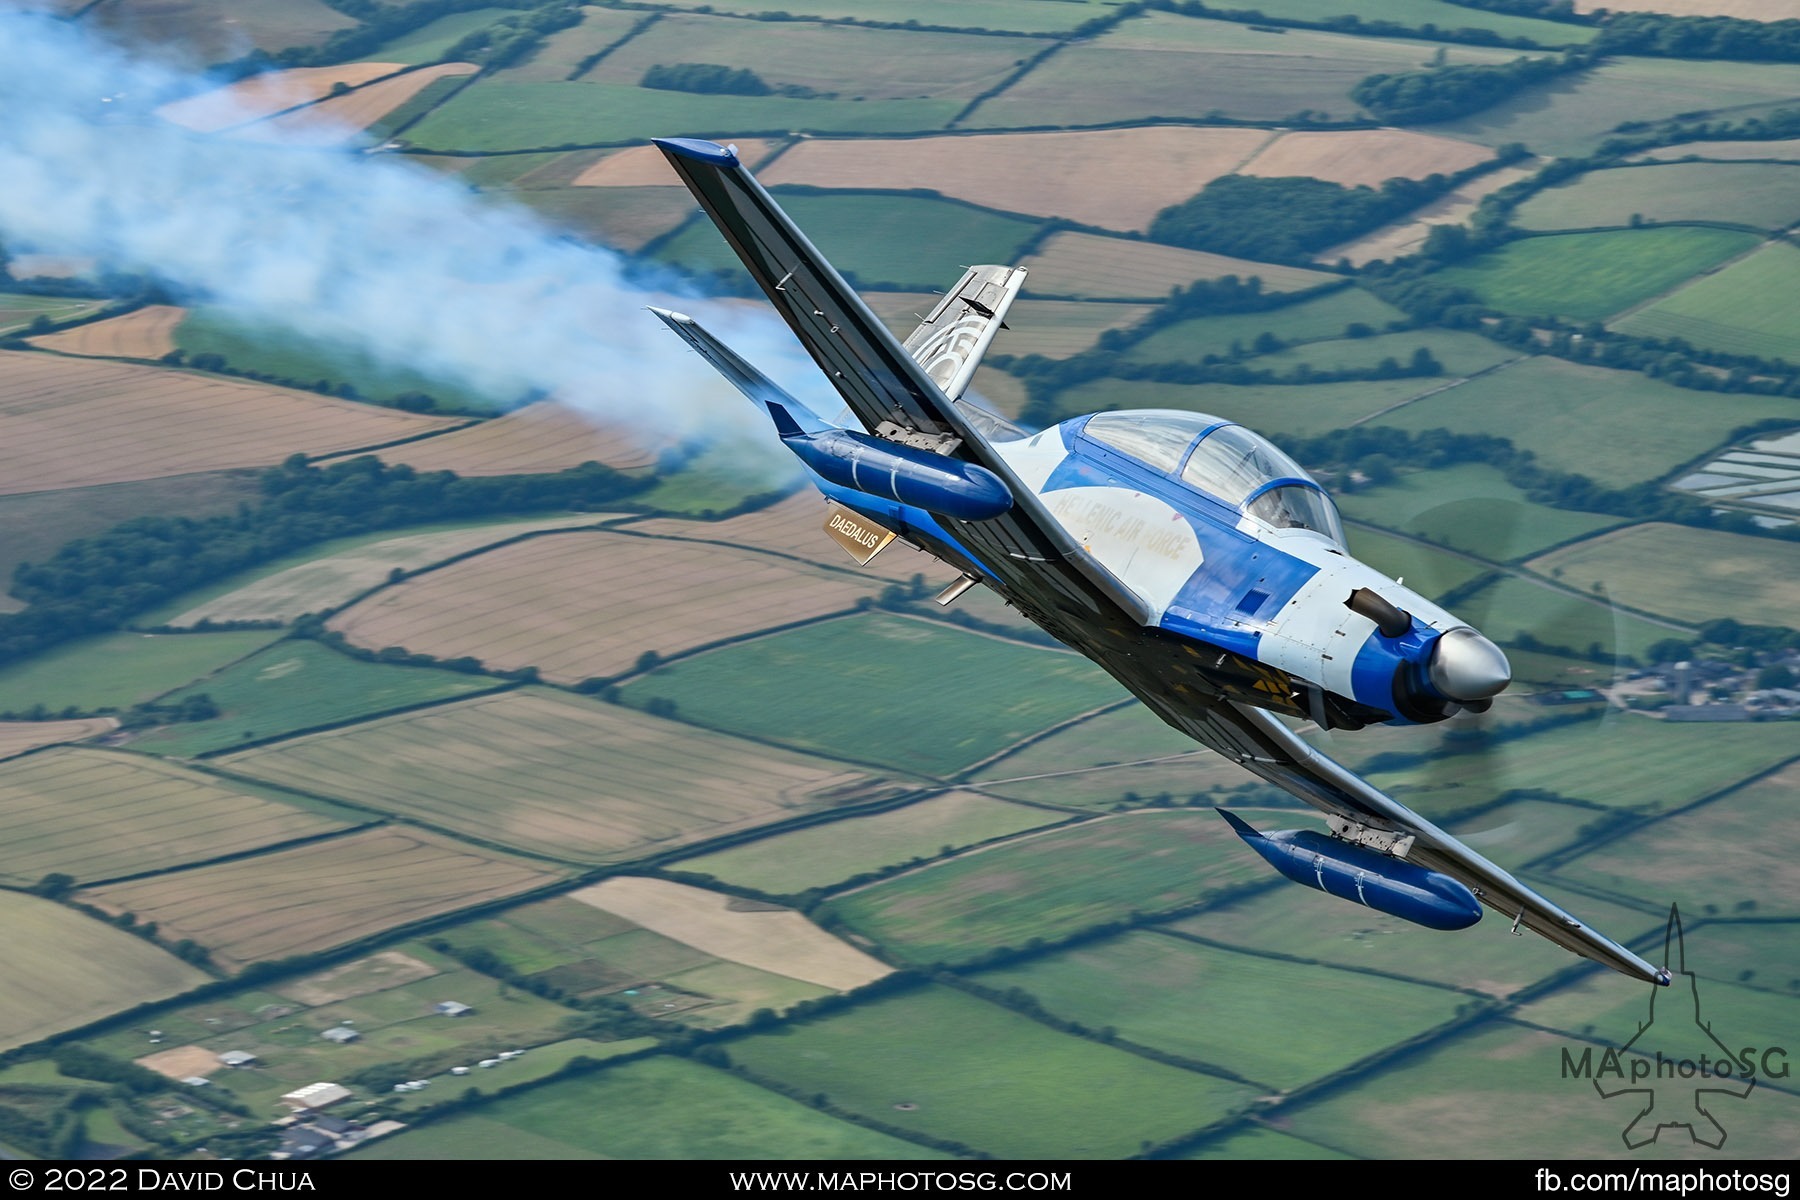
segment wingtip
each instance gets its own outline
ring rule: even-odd
[[[734,168],[741,165],[734,151],[730,148],[708,140],[693,138],[656,138],[651,141],[667,155],[682,157],[726,168]]]

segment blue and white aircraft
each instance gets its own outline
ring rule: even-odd
[[[1595,931],[1494,864],[1308,745],[1274,714],[1311,719],[1324,729],[1441,721],[1461,710],[1483,711],[1511,680],[1506,656],[1473,627],[1348,554],[1335,506],[1319,484],[1289,457],[1246,427],[1191,411],[1100,412],[1029,434],[963,395],[1026,276],[1023,268],[972,267],[903,344],[897,341],[739,162],[733,147],[672,138],[656,143],[843,399],[854,428],[810,411],[688,317],[658,308],[659,317],[769,415],[782,442],[800,458],[827,499],[826,531],[863,563],[897,538],[930,553],[962,573],[938,598],[947,604],[973,586],[987,586],[1039,625],[1107,670],[1173,727],[1323,811],[1329,831],[1257,832],[1235,815],[1223,814],[1247,843],[1289,879],[1435,929],[1462,929],[1478,921],[1485,903],[1513,923],[1632,977],[1667,985],[1669,974]]]

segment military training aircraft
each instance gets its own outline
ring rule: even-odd
[[[901,345],[726,147],[692,138],[656,142],[846,404],[855,428],[812,412],[686,316],[657,308],[656,314],[766,413],[827,500],[826,531],[863,563],[897,538],[930,553],[962,573],[937,599],[944,604],[983,584],[1058,639],[1094,660],[1174,728],[1324,812],[1328,829],[1259,833],[1233,814],[1221,813],[1252,848],[1289,879],[1433,929],[1463,929],[1479,920],[1485,903],[1522,928],[1634,978],[1668,985],[1670,974],[1595,931],[1500,868],[1310,746],[1275,715],[1310,719],[1323,729],[1438,722],[1462,710],[1483,711],[1511,680],[1505,654],[1468,624],[1348,554],[1335,506],[1317,482],[1280,450],[1243,426],[1190,411],[1104,411],[1031,434],[963,395],[1024,281],[1024,268],[972,267]]]

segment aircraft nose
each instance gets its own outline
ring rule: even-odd
[[[1466,626],[1452,629],[1440,636],[1433,649],[1429,665],[1431,683],[1445,696],[1461,702],[1480,701],[1496,695],[1507,687],[1511,680],[1510,665],[1500,648],[1475,630]]]

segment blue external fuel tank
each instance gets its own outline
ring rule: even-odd
[[[1243,840],[1288,879],[1428,928],[1447,930],[1464,929],[1480,921],[1483,909],[1467,886],[1446,875],[1357,844],[1311,830],[1286,830],[1262,834],[1232,813],[1217,809]]]
[[[781,430],[783,442],[809,467],[825,480],[868,494],[923,509],[933,514],[969,520],[986,520],[1006,512],[1014,503],[1009,488],[997,475],[978,465],[842,428],[808,435],[795,427]],[[779,412],[779,406],[771,405],[771,412]]]

